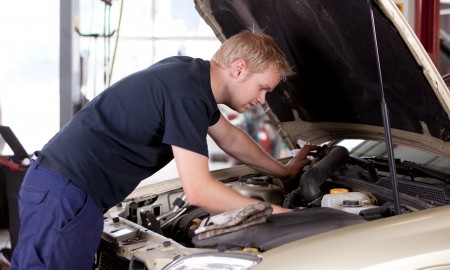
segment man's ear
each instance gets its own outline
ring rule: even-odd
[[[242,59],[236,59],[231,65],[231,76],[234,78],[238,78],[242,75],[242,71],[246,68],[246,64],[244,60]]]

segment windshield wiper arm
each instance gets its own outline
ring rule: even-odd
[[[450,174],[445,173],[437,170],[426,167],[420,164],[415,163],[410,161],[406,161],[401,159],[395,159],[396,168],[399,174],[407,175],[413,177],[426,177],[431,178],[442,181],[446,183],[450,184]],[[380,165],[384,167],[384,170],[387,170],[388,161],[386,157],[364,157],[363,159],[371,161],[375,163],[374,165],[380,170]]]

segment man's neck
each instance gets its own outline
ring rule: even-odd
[[[214,61],[210,61],[210,70],[211,86],[214,97],[217,103],[222,103],[225,101],[226,93],[226,86],[223,80],[224,80],[226,71]]]

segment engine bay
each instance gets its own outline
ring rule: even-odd
[[[256,172],[231,177],[220,180],[241,194],[269,203],[293,209],[290,213],[270,215],[265,223],[199,241],[194,232],[203,219],[209,218],[210,214],[202,209],[189,204],[181,188],[173,189],[168,188],[163,192],[158,192],[128,199],[105,213],[105,225],[97,261],[100,269],[111,269],[103,266],[113,264],[115,269],[137,269],[143,265],[164,265],[172,261],[175,257],[212,250],[227,251],[250,249],[263,252],[292,241],[328,231],[395,215],[395,208],[392,201],[393,193],[386,159],[375,157],[363,158],[350,155],[348,150],[341,146],[324,146],[319,149],[312,159],[311,165],[296,179],[289,181]],[[443,205],[450,204],[450,191],[448,185],[448,175],[424,168],[416,164],[398,160],[396,164],[399,173],[398,186],[402,213],[412,212]]]

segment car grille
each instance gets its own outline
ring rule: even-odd
[[[98,270],[128,270],[129,268],[129,261],[123,259],[119,257],[114,254],[107,251],[104,251],[100,253],[99,267],[95,269]]]

